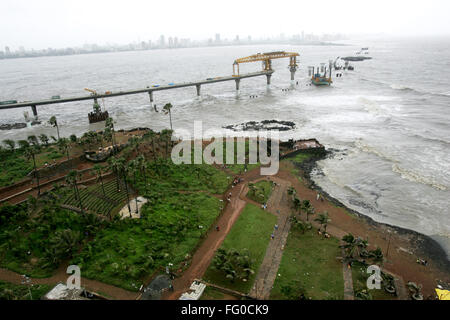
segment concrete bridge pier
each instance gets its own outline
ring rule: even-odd
[[[153,107],[153,102],[154,100],[153,95],[153,91],[149,91],[148,94],[149,94],[150,102],[150,106]]]
[[[202,95],[201,94],[201,85],[197,84],[199,85],[196,85],[197,95],[198,96]]]
[[[36,105],[32,105],[34,106],[31,106],[33,114],[35,120],[38,120],[38,115]]]
[[[266,74],[267,80],[267,85],[269,86],[271,83],[271,76],[273,75],[269,74]]]
[[[240,89],[240,79],[235,79],[236,85],[236,91],[239,91]]]
[[[295,80],[294,75],[295,77],[295,73],[297,69],[296,67],[292,67],[291,65],[290,69],[291,77],[291,81],[294,81]]]

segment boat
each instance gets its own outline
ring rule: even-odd
[[[331,76],[332,69],[332,65],[330,61],[329,69],[327,70],[327,66],[326,68],[323,63],[321,67],[314,68],[316,67],[309,67],[309,73],[311,76],[311,83],[317,86],[322,86],[326,85],[330,86],[333,82]],[[328,70],[329,72],[329,76],[327,76],[327,72]]]

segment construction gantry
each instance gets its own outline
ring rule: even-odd
[[[298,66],[297,64],[296,57],[301,55],[297,54],[299,53],[280,51],[275,52],[259,53],[251,56],[240,58],[235,60],[233,64],[233,76],[239,76],[239,64],[253,62],[262,61],[263,65],[263,71],[272,71],[272,59],[289,58],[290,60],[288,67],[291,73],[291,80],[294,80],[294,76]],[[267,76],[268,84],[270,84],[270,75]],[[235,72],[237,68],[237,73]]]

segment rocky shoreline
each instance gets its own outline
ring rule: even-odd
[[[343,208],[352,214],[363,220],[367,224],[377,229],[390,230],[401,236],[407,236],[410,240],[411,247],[414,247],[414,254],[421,257],[425,257],[434,262],[441,270],[450,274],[450,261],[448,260],[446,252],[440,244],[429,236],[422,234],[416,231],[396,226],[378,222],[374,220],[370,217],[350,208],[349,208],[337,199],[333,197],[314,182],[311,177],[311,172],[317,168],[317,162],[326,158],[334,154],[334,150],[327,150],[324,154],[313,157],[300,164],[295,163],[295,166],[302,171],[310,189],[318,191],[329,201],[335,205]]]

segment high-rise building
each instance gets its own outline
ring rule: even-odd
[[[160,36],[159,45],[161,47],[165,47],[165,39],[164,35],[162,35]]]
[[[10,48],[7,46],[5,46],[5,55],[8,56],[10,55]]]
[[[174,38],[170,37],[168,39],[168,44],[169,48],[173,48],[173,39]]]
[[[215,41],[216,43],[220,43],[221,39],[220,40],[220,35],[221,34],[217,33],[215,35]]]

